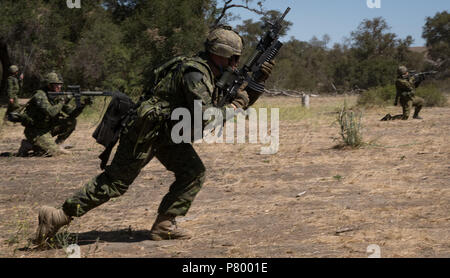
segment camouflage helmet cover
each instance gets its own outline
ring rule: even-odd
[[[241,56],[243,47],[243,41],[237,32],[233,31],[230,26],[220,26],[210,32],[205,43],[205,47],[208,52],[215,54],[222,57],[229,58],[235,55]]]
[[[399,76],[401,76],[407,73],[408,71],[406,67],[404,66],[399,66],[397,72]]]
[[[58,74],[55,72],[49,72],[45,77],[45,82],[47,85],[52,84],[63,84],[62,78],[60,78]]]
[[[11,65],[9,68],[10,73],[15,73],[19,71],[19,70],[18,66],[14,65]]]

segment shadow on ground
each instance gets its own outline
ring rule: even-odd
[[[134,231],[127,229],[121,229],[123,230],[107,231],[91,231],[82,233],[74,234],[74,236],[78,236],[78,245],[82,246],[83,245],[87,245],[96,243],[98,241],[104,242],[125,243],[132,243],[145,241],[150,239],[150,230],[140,230]]]

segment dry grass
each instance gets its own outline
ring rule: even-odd
[[[193,233],[195,238],[185,241],[166,241],[156,242],[148,240],[148,232],[155,218],[159,203],[174,178],[156,159],[148,164],[124,196],[110,201],[73,222],[68,231],[77,235],[83,257],[368,257],[367,247],[372,244],[380,245],[382,257],[450,257],[449,211],[450,207],[450,122],[450,108],[425,108],[422,113],[425,120],[380,122],[382,115],[398,112],[399,107],[365,110],[363,121],[365,139],[373,143],[358,149],[333,149],[339,136],[339,127],[335,122],[337,113],[344,102],[344,97],[311,98],[311,108],[306,112],[300,106],[299,100],[288,98],[263,98],[258,106],[280,107],[280,149],[276,155],[259,155],[261,144],[196,144],[195,147],[207,168],[207,179],[187,216],[180,219],[179,225]],[[67,143],[75,143],[73,155],[56,158],[0,158],[0,166],[6,174],[0,177],[0,228],[3,232],[0,236],[0,257],[66,257],[62,249],[38,251],[27,249],[26,233],[32,235],[37,223],[36,209],[42,205],[58,206],[86,182],[100,171],[97,157],[101,149],[90,136],[95,127],[83,121]],[[23,130],[22,126],[6,127],[0,140],[0,152],[15,151],[19,146]],[[23,236],[20,222],[29,227]],[[356,102],[356,98],[347,98],[349,106]],[[291,111],[292,115],[283,115],[283,111]]]

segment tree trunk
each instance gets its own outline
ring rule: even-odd
[[[11,64],[7,46],[6,41],[2,38],[0,38],[0,60],[2,67],[2,76],[0,86],[0,101],[1,101],[5,99],[6,91],[5,89],[7,84],[7,80],[9,73],[9,68]]]

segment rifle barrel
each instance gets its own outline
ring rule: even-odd
[[[288,7],[287,8],[283,14],[280,18],[280,22],[284,20],[285,16],[288,14],[291,9],[292,8]]]
[[[63,95],[71,95],[90,96],[112,96],[117,93],[116,92],[112,92],[104,91],[106,92],[98,91],[86,91],[76,92],[72,92],[68,91],[70,92],[48,92],[48,94],[52,96]]]

